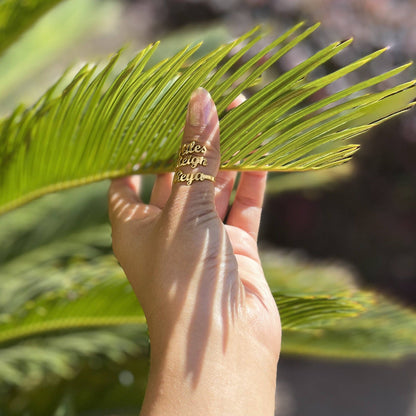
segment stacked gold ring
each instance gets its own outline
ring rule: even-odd
[[[189,143],[183,144],[179,153],[173,183],[186,183],[188,186],[195,182],[207,180],[215,182],[215,178],[212,176],[201,172],[195,173],[184,173],[179,167],[189,166],[194,169],[199,166],[207,166],[207,159],[203,156],[207,150],[205,146],[200,144],[195,141]]]
[[[177,183],[184,182],[188,185],[190,185],[194,182],[197,181],[201,181],[208,180],[214,182],[215,182],[215,178],[213,176],[205,174],[200,172],[196,173],[185,173],[180,170],[175,171],[174,181],[172,182]]]

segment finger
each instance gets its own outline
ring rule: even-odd
[[[123,219],[130,214],[133,208],[141,203],[139,195],[141,180],[140,176],[135,176],[129,176],[112,180],[111,183],[108,194],[109,210],[109,217],[112,224],[119,219]]]
[[[161,210],[164,207],[170,195],[172,187],[172,183],[173,175],[172,173],[165,173],[157,176],[151,195],[150,204],[159,207]]]
[[[222,220],[224,220],[228,211],[230,196],[234,186],[235,180],[238,172],[233,171],[229,171],[223,170],[218,173],[215,182],[215,204],[218,215]]]
[[[219,216],[223,221],[227,213],[231,194],[233,189],[237,174],[235,171],[227,171],[223,170],[219,172],[216,178],[215,185],[215,204],[217,212]],[[246,100],[245,96],[241,93],[227,108],[228,111],[236,107]]]
[[[186,122],[177,165],[174,177],[170,202],[180,206],[184,214],[188,213],[196,217],[207,211],[215,212],[214,197],[214,181],[219,169],[220,159],[219,124],[218,117],[215,105],[209,93],[202,88],[198,88],[192,95],[189,102]]]
[[[267,172],[243,172],[238,186],[235,199],[228,216],[227,224],[237,227],[245,231],[252,236],[254,240],[257,240],[263,202],[267,176]]]

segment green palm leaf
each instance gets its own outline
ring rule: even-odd
[[[52,415],[63,415],[62,410],[54,412],[59,406],[68,409],[67,404],[74,410],[74,414],[106,414],[131,415],[136,413],[143,399],[149,367],[148,352],[149,348],[148,339],[131,326],[117,328],[81,331],[64,334],[54,334],[47,337],[26,340],[1,349],[0,354],[0,413],[9,415],[28,414],[35,416]],[[97,396],[102,398],[97,403]]]
[[[319,297],[325,294],[330,297],[335,296],[339,299],[344,296],[351,301],[355,298],[366,310],[354,318],[329,321],[327,325],[321,324],[319,328],[314,329],[313,325],[319,324],[319,320],[307,327],[294,330],[289,329],[284,332],[282,340],[282,352],[290,354],[315,356],[338,359],[394,359],[416,354],[416,311],[407,308],[379,294],[359,291],[354,277],[350,271],[341,265],[333,264],[312,262],[304,258],[291,254],[275,252],[262,253],[262,262],[269,284],[273,290],[278,287],[281,292],[294,296],[306,296]]]
[[[356,122],[375,110],[387,112],[383,118],[410,109],[410,102],[416,95],[414,81],[377,93],[358,94],[406,69],[406,65],[360,83],[314,103],[301,105],[316,92],[379,56],[385,49],[378,51],[320,79],[304,82],[311,72],[348,46],[352,40],[332,44],[271,82],[236,109],[226,113],[226,108],[237,95],[257,82],[262,73],[316,29],[316,25],[296,35],[300,28],[300,23],[249,59],[235,73],[229,73],[236,62],[242,60],[264,35],[259,27],[188,65],[198,46],[190,46],[150,68],[148,63],[158,44],[151,45],[142,51],[116,76],[114,69],[119,54],[114,55],[103,69],[88,65],[83,67],[60,95],[58,82],[31,108],[20,107],[0,123],[0,214],[43,194],[104,179],[135,173],[155,173],[172,171],[184,121],[187,102],[192,91],[199,86],[207,87],[216,101],[221,121],[222,168],[237,170],[249,169],[287,171],[326,168],[348,161],[359,146],[343,142],[366,131],[381,120]],[[394,103],[388,98],[405,92],[405,99]],[[237,45],[242,46],[236,54],[230,55]]]
[[[31,389],[42,383],[46,382],[52,375],[58,378],[70,378],[76,376],[78,365],[83,359],[98,356],[116,362],[124,362],[129,355],[145,354],[148,349],[147,337],[136,330],[132,331],[130,327],[121,327],[117,328],[82,331],[56,335],[23,341],[17,344],[0,349],[0,391],[6,386],[13,386],[22,389]]]
[[[0,343],[30,336],[39,335],[59,330],[72,330],[86,327],[97,328],[123,324],[136,324],[142,326],[142,331],[146,331],[144,315],[130,286],[112,255],[111,257],[97,257],[93,261],[85,263],[76,262],[69,267],[64,269],[42,268],[38,271],[47,276],[52,275],[55,282],[63,282],[62,287],[51,290],[51,285],[45,285],[44,282],[36,283],[29,289],[22,288],[23,283],[27,281],[24,275],[19,286],[8,289],[6,299],[14,294],[23,291],[20,296],[32,297],[36,293],[35,298],[29,299],[21,306],[10,312],[10,307],[0,315]],[[281,315],[283,328],[297,329],[306,327],[311,328],[320,327],[338,319],[348,316],[356,316],[364,308],[354,300],[332,296],[290,296],[279,294],[276,299]]]
[[[40,17],[49,10],[63,0],[2,0],[0,3],[0,55],[9,46]]]
[[[405,356],[416,356],[416,315],[415,311],[403,307],[383,296],[378,296],[369,310],[356,318],[348,320],[341,320],[334,326],[314,331],[291,331],[286,333],[283,339],[282,351],[291,354],[304,354],[337,359],[377,359],[381,360],[401,358]]]
[[[276,195],[294,191],[314,189],[322,189],[329,188],[336,185],[343,180],[347,179],[352,176],[353,168],[351,164],[345,164],[335,168],[327,170],[281,173],[270,174],[268,178],[266,193]]]
[[[72,0],[62,2],[44,15],[1,55],[0,62],[0,113],[2,118],[20,102],[32,102],[50,86],[51,80],[57,77],[57,67],[73,60],[70,55],[73,47],[83,39],[88,39],[100,32],[103,27],[108,27],[116,19],[122,6],[119,2],[94,0]],[[17,3],[27,5],[31,1],[21,1]],[[41,5],[47,2],[37,3]],[[68,80],[72,79],[68,74]]]

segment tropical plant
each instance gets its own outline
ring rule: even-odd
[[[40,17],[46,12],[63,0],[32,0],[28,1],[2,0],[0,4],[0,54],[14,42],[26,30]]]
[[[333,95],[307,105],[301,104],[316,92],[379,56],[385,49],[377,51],[317,80],[304,81],[312,71],[348,46],[352,40],[333,43],[259,90],[242,105],[227,113],[226,108],[239,94],[257,82],[262,73],[316,29],[315,25],[294,36],[303,24],[299,24],[266,46],[234,72],[228,71],[265,36],[256,28],[238,39],[213,51],[185,68],[185,64],[199,47],[186,47],[173,57],[147,69],[146,65],[158,45],[151,45],[140,52],[112,82],[104,87],[120,54],[115,55],[95,77],[96,66],[85,65],[58,95],[59,80],[31,108],[18,107],[0,124],[1,154],[0,165],[2,193],[0,197],[0,212],[4,212],[48,192],[131,173],[157,173],[172,170],[184,120],[187,101],[192,90],[201,85],[210,91],[218,106],[221,127],[222,169],[248,169],[286,171],[328,168],[346,162],[358,150],[359,145],[343,143],[384,120],[411,107],[415,93],[414,80],[381,92],[369,93],[358,97],[354,95],[403,71],[407,64],[343,90]],[[229,55],[240,44],[240,51]]]
[[[33,102],[43,92],[66,66],[73,62],[70,53],[72,49],[77,49],[77,44],[86,39],[95,38],[106,28],[112,28],[120,14],[121,4],[113,2],[100,2],[100,0],[73,0],[65,2],[54,8],[43,18],[37,20],[33,26],[7,48],[2,51],[0,46],[0,74],[1,80],[0,115],[3,116],[9,113],[11,108],[22,102]],[[3,9],[0,15],[0,27],[7,31],[5,24],[16,30],[20,28],[20,24],[22,11],[30,7],[30,2],[21,2],[16,6],[19,10]],[[10,36],[3,32],[0,36],[2,41],[10,40]],[[34,18],[29,9],[27,18]],[[16,2],[6,2],[9,8]],[[39,5],[49,3],[45,1]],[[32,82],[35,77],[37,82]]]
[[[409,64],[371,78],[317,101],[313,99],[315,93],[378,57],[384,50],[377,51],[321,78],[312,79],[310,74],[350,44],[351,40],[334,43],[264,86],[260,78],[263,73],[316,29],[317,24],[297,34],[301,28],[299,24],[253,55],[249,55],[266,33],[258,28],[190,63],[199,45],[187,47],[175,55],[152,66],[148,63],[158,44],[145,48],[118,74],[114,68],[120,53],[115,54],[104,67],[85,65],[63,88],[64,78],[55,84],[31,107],[20,106],[0,122],[0,214],[0,277],[0,389],[4,394],[0,404],[0,414],[93,414],[97,409],[95,389],[85,390],[86,380],[101,384],[93,374],[106,374],[106,389],[116,388],[117,393],[109,394],[101,409],[128,415],[138,408],[138,400],[126,400],[128,386],[144,389],[148,349],[144,316],[111,251],[110,234],[106,217],[105,184],[101,183],[46,196],[24,207],[15,208],[44,194],[131,173],[158,173],[172,170],[189,96],[193,89],[202,85],[210,91],[218,106],[221,122],[222,168],[238,170],[304,171],[332,167],[348,161],[359,146],[343,143],[382,121],[411,107],[416,94],[414,80],[380,92],[366,92],[372,87],[403,71]],[[284,332],[283,352],[343,358],[393,358],[416,352],[415,314],[372,292],[359,290],[351,273],[342,266],[315,263],[273,250],[263,252],[264,269],[280,311]],[[225,109],[239,93],[248,89],[253,94],[244,104],[229,112]],[[0,3],[0,17],[7,10],[17,10],[29,1],[8,0]],[[12,39],[25,28],[17,24],[0,27],[5,37]],[[39,10],[30,17],[43,13],[45,3],[33,1],[31,5]],[[42,388],[51,399],[40,401],[35,398]],[[127,405],[122,409],[120,396]]]

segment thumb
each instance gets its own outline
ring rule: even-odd
[[[141,181],[140,176],[135,175],[121,178],[113,179],[108,192],[108,198],[109,218],[112,225],[115,225],[116,222],[120,220],[122,221],[129,217],[131,213],[141,201],[139,196]]]
[[[192,208],[191,212],[195,215],[199,215],[198,207],[204,207],[204,211],[215,209],[214,198],[214,181],[219,169],[220,161],[219,122],[215,105],[207,90],[199,88],[192,93],[188,106],[188,109],[182,142],[179,151],[170,201],[180,205],[182,209]]]

